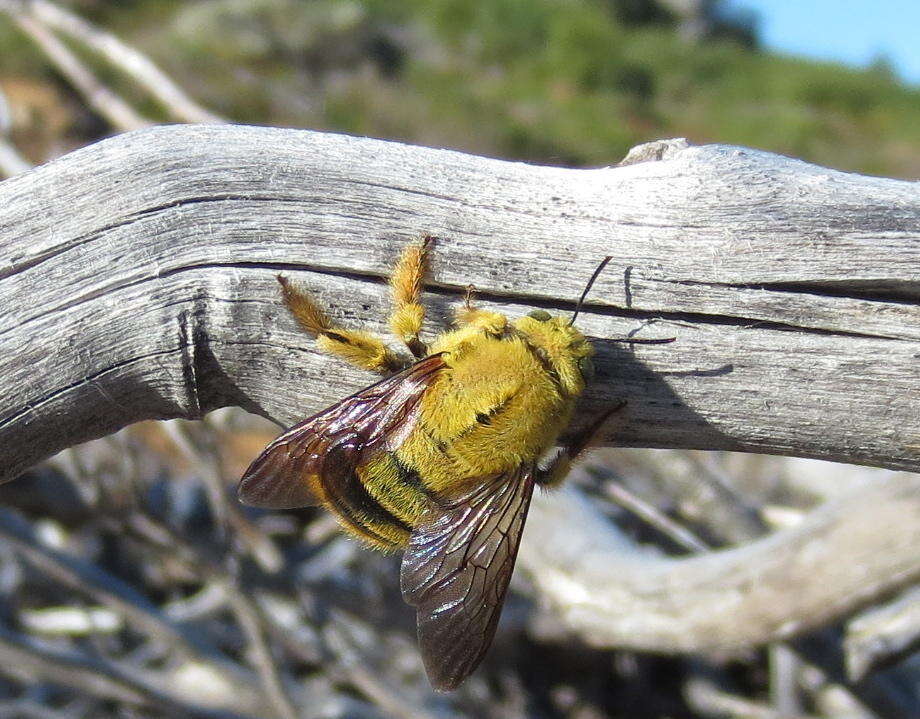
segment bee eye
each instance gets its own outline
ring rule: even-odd
[[[578,362],[578,368],[584,380],[587,381],[591,380],[595,374],[595,369],[594,364],[590,357],[583,357]]]
[[[551,319],[551,315],[547,311],[540,309],[529,311],[528,316],[538,321],[543,322],[549,321]]]

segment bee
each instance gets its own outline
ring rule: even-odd
[[[302,328],[317,338],[319,349],[386,377],[295,425],[276,438],[251,464],[239,484],[239,499],[246,504],[275,510],[320,505],[330,510],[344,529],[370,546],[387,551],[403,550],[400,579],[403,599],[416,608],[419,645],[431,686],[442,691],[453,690],[476,669],[491,644],[509,583],[534,486],[552,487],[562,482],[573,462],[590,444],[607,417],[622,405],[613,406],[542,462],[568,425],[576,402],[594,372],[592,344],[573,324],[590,287],[610,257],[593,274],[571,318],[554,317],[541,308],[515,319],[474,306],[471,289],[456,312],[455,325],[426,346],[420,337],[425,312],[420,299],[433,237],[427,235],[405,247],[389,280],[394,306],[389,323],[394,334],[414,357],[407,363],[374,334],[337,327],[309,295],[279,274],[283,302]]]

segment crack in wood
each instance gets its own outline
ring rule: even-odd
[[[802,294],[820,297],[857,300],[913,307],[920,307],[920,281],[863,280],[857,279],[798,282],[792,281],[787,282],[769,281],[760,283],[752,282],[744,283],[703,281],[655,278],[647,277],[646,281],[689,286],[716,287],[731,289],[760,290],[781,293]],[[905,291],[899,292],[887,288],[902,286]]]
[[[444,324],[470,282],[480,288],[480,301],[516,316],[534,308],[570,313],[597,258],[612,254],[625,272],[602,275],[578,322],[598,347],[600,380],[587,391],[586,410],[614,398],[630,398],[629,421],[618,431],[617,444],[776,452],[909,469],[920,468],[915,450],[918,343],[916,249],[920,187],[914,183],[851,175],[760,152],[718,146],[682,149],[675,161],[599,170],[543,168],[361,138],[235,126],[173,126],[117,136],[0,185],[0,371],[6,403],[0,411],[26,419],[3,424],[0,464],[12,473],[68,443],[150,416],[195,416],[222,403],[239,404],[285,421],[334,401],[359,375],[322,362],[285,316],[272,275],[280,271],[303,277],[335,316],[383,331],[384,279],[398,247],[412,234],[426,230],[446,239],[432,262],[434,280],[424,288],[430,319]],[[669,346],[623,347],[611,339],[645,322],[678,339]],[[72,390],[93,380],[133,414],[113,413],[95,389]]]

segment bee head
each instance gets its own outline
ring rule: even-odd
[[[594,271],[581,295],[571,318],[554,317],[544,310],[540,309],[534,310],[515,322],[515,327],[524,337],[559,379],[564,390],[572,397],[580,394],[586,382],[594,377],[594,366],[592,361],[593,347],[573,324],[594,282],[613,257],[607,256],[600,263]]]
[[[580,394],[586,384],[594,375],[594,369],[591,357],[594,352],[593,347],[579,330],[569,322],[568,317],[554,317],[544,310],[537,309],[514,321],[514,326],[528,344],[533,347],[541,358],[558,377],[563,388],[569,395],[576,396]]]

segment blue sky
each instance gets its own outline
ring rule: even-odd
[[[726,0],[726,7],[733,9],[751,9],[760,17],[759,30],[762,41],[768,48],[788,54],[840,62],[863,68],[881,55],[891,62],[900,77],[911,84],[920,85],[920,0]]]

